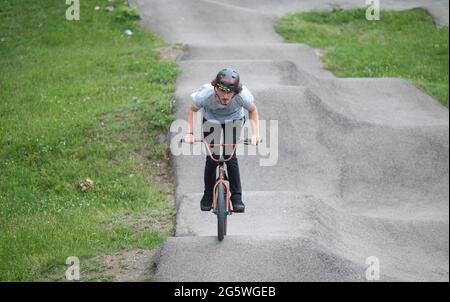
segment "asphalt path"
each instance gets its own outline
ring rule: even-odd
[[[184,53],[177,59],[182,72],[178,79],[174,96],[177,119],[185,119],[190,94],[212,78],[222,67],[232,67],[239,71],[242,81],[254,95],[261,119],[265,123],[264,146],[239,148],[239,159],[246,213],[229,216],[228,236],[221,242],[216,241],[216,216],[199,210],[203,181],[204,155],[182,155],[173,157],[176,187],[177,222],[175,236],[168,239],[159,252],[155,281],[366,281],[367,258],[374,255],[379,260],[380,281],[449,281],[449,118],[447,109],[405,80],[393,78],[336,78],[322,66],[317,52],[306,45],[285,43],[273,29],[276,18],[287,12],[323,9],[362,7],[365,1],[221,0],[132,0],[131,4],[143,14],[142,26],[172,43],[184,43]],[[382,9],[404,10],[422,8],[432,15],[437,25],[448,25],[448,1],[386,1],[381,1]]]

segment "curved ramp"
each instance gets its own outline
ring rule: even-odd
[[[248,155],[239,155],[246,214],[233,214],[229,219],[229,235],[220,244],[215,237],[215,215],[199,211],[199,202],[203,186],[204,154],[184,156],[174,156],[177,214],[176,235],[167,240],[160,252],[155,281],[365,281],[366,257],[375,256],[380,260],[381,281],[449,281],[449,121],[448,110],[406,81],[399,79],[338,79],[322,67],[314,50],[305,45],[284,44],[272,28],[276,16],[288,11],[358,7],[363,1],[217,0],[133,0],[134,5],[144,14],[143,25],[168,41],[185,43],[185,51],[178,62],[182,70],[174,96],[177,107],[176,118],[185,119],[190,93],[211,79],[220,67],[231,66],[239,71],[244,82],[254,94],[260,115],[268,127],[272,121],[277,125],[278,136],[273,128],[262,132],[266,142],[256,150],[253,146],[238,149]],[[438,18],[442,14],[441,7],[448,7],[448,1],[383,1],[383,8],[400,10],[434,6]]]
[[[219,245],[216,237],[197,236],[195,237],[174,237],[167,240],[161,252],[163,256],[160,260],[155,278],[156,281],[185,282],[195,282],[209,280],[225,282],[241,282],[248,281],[252,282],[271,281],[277,282],[288,281],[364,281],[363,276],[358,272],[365,271],[364,267],[335,255],[322,246],[303,238],[289,237],[267,237],[229,236]]]

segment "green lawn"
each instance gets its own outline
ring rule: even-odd
[[[277,23],[276,29],[288,42],[305,43],[312,47],[325,49],[325,54],[323,58],[325,66],[339,77],[399,77],[407,79],[448,107],[449,93],[449,54],[448,50],[449,42],[449,31],[448,27],[439,28],[434,25],[431,17],[421,10],[417,10],[401,12],[381,11],[379,21],[366,21],[364,8],[354,10],[335,10],[331,12],[309,12],[285,15]]]
[[[168,46],[155,36],[140,30],[134,15],[117,0],[113,4],[105,0],[81,0],[80,21],[66,21],[65,16],[66,6],[63,0],[0,0],[0,238],[0,281],[13,280],[45,280],[48,272],[57,272],[59,278],[63,276],[66,257],[75,256],[80,257],[82,273],[84,260],[103,253],[136,248],[151,249],[161,244],[173,231],[174,207],[168,204],[166,193],[150,181],[151,171],[145,157],[152,158],[152,149],[161,153],[161,146],[156,146],[155,138],[161,131],[165,132],[173,117],[171,98],[178,69],[173,61],[160,61],[154,48]],[[93,188],[82,193],[78,183],[90,177],[94,182]],[[135,226],[138,217],[144,217],[153,223]],[[124,29],[132,29],[133,35],[123,36]],[[112,12],[106,12],[105,7],[111,5],[117,8]],[[101,10],[93,9],[100,4]]]

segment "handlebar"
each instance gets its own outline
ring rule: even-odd
[[[219,159],[215,159],[211,151],[211,147],[215,147],[219,146],[223,147],[228,146],[233,146],[233,149],[230,155],[226,159],[222,160],[226,162],[228,161],[232,158],[234,154],[238,144],[251,145],[251,140],[247,139],[242,139],[238,141],[234,144],[208,144],[205,140],[201,139],[197,139],[193,141],[195,142],[193,143],[203,143],[205,146],[208,152],[209,157],[215,162],[219,162],[220,160]],[[186,142],[183,138],[179,141],[182,143],[186,143]],[[260,138],[259,143],[263,142]]]
[[[210,146],[210,147],[221,146],[232,146],[240,144],[249,145],[251,145],[251,140],[247,139],[244,139],[240,140],[234,144],[209,144],[205,141],[202,139],[196,139],[195,138],[194,143],[200,142]],[[182,143],[187,143],[184,138],[179,141]],[[262,139],[260,139],[259,143],[263,142],[262,141]]]

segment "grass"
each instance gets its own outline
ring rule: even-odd
[[[79,256],[82,270],[84,260],[104,253],[134,248],[151,249],[161,244],[172,231],[170,225],[166,228],[136,227],[120,217],[134,217],[143,212],[153,213],[155,220],[173,220],[175,208],[168,204],[166,193],[158,186],[149,182],[135,155],[140,150],[152,150],[158,134],[166,131],[173,118],[173,106],[171,98],[178,69],[173,61],[161,61],[155,48],[168,46],[157,37],[138,29],[136,13],[123,5],[123,1],[91,0],[80,1],[80,21],[65,20],[66,1],[54,0],[0,0],[0,246],[0,281],[23,280],[45,280],[46,273],[58,270],[63,277],[65,261],[68,256]],[[78,183],[90,177],[94,183],[92,188],[82,193]],[[131,29],[133,33],[130,37],[123,34],[124,29]],[[112,5],[117,9],[108,13],[104,8]],[[163,154],[159,146],[155,152]],[[101,10],[93,9],[98,4]]]
[[[323,58],[325,66],[339,77],[399,77],[409,80],[421,89],[441,102],[444,106],[448,107],[449,93],[449,62],[448,39],[449,31],[448,26],[439,28],[434,25],[431,17],[422,10],[415,10],[400,12],[380,11],[380,21],[366,21],[365,16],[365,9],[337,10],[329,12],[309,12],[284,15],[277,23],[276,29],[288,42],[307,43],[312,47],[325,49],[325,54]]]

